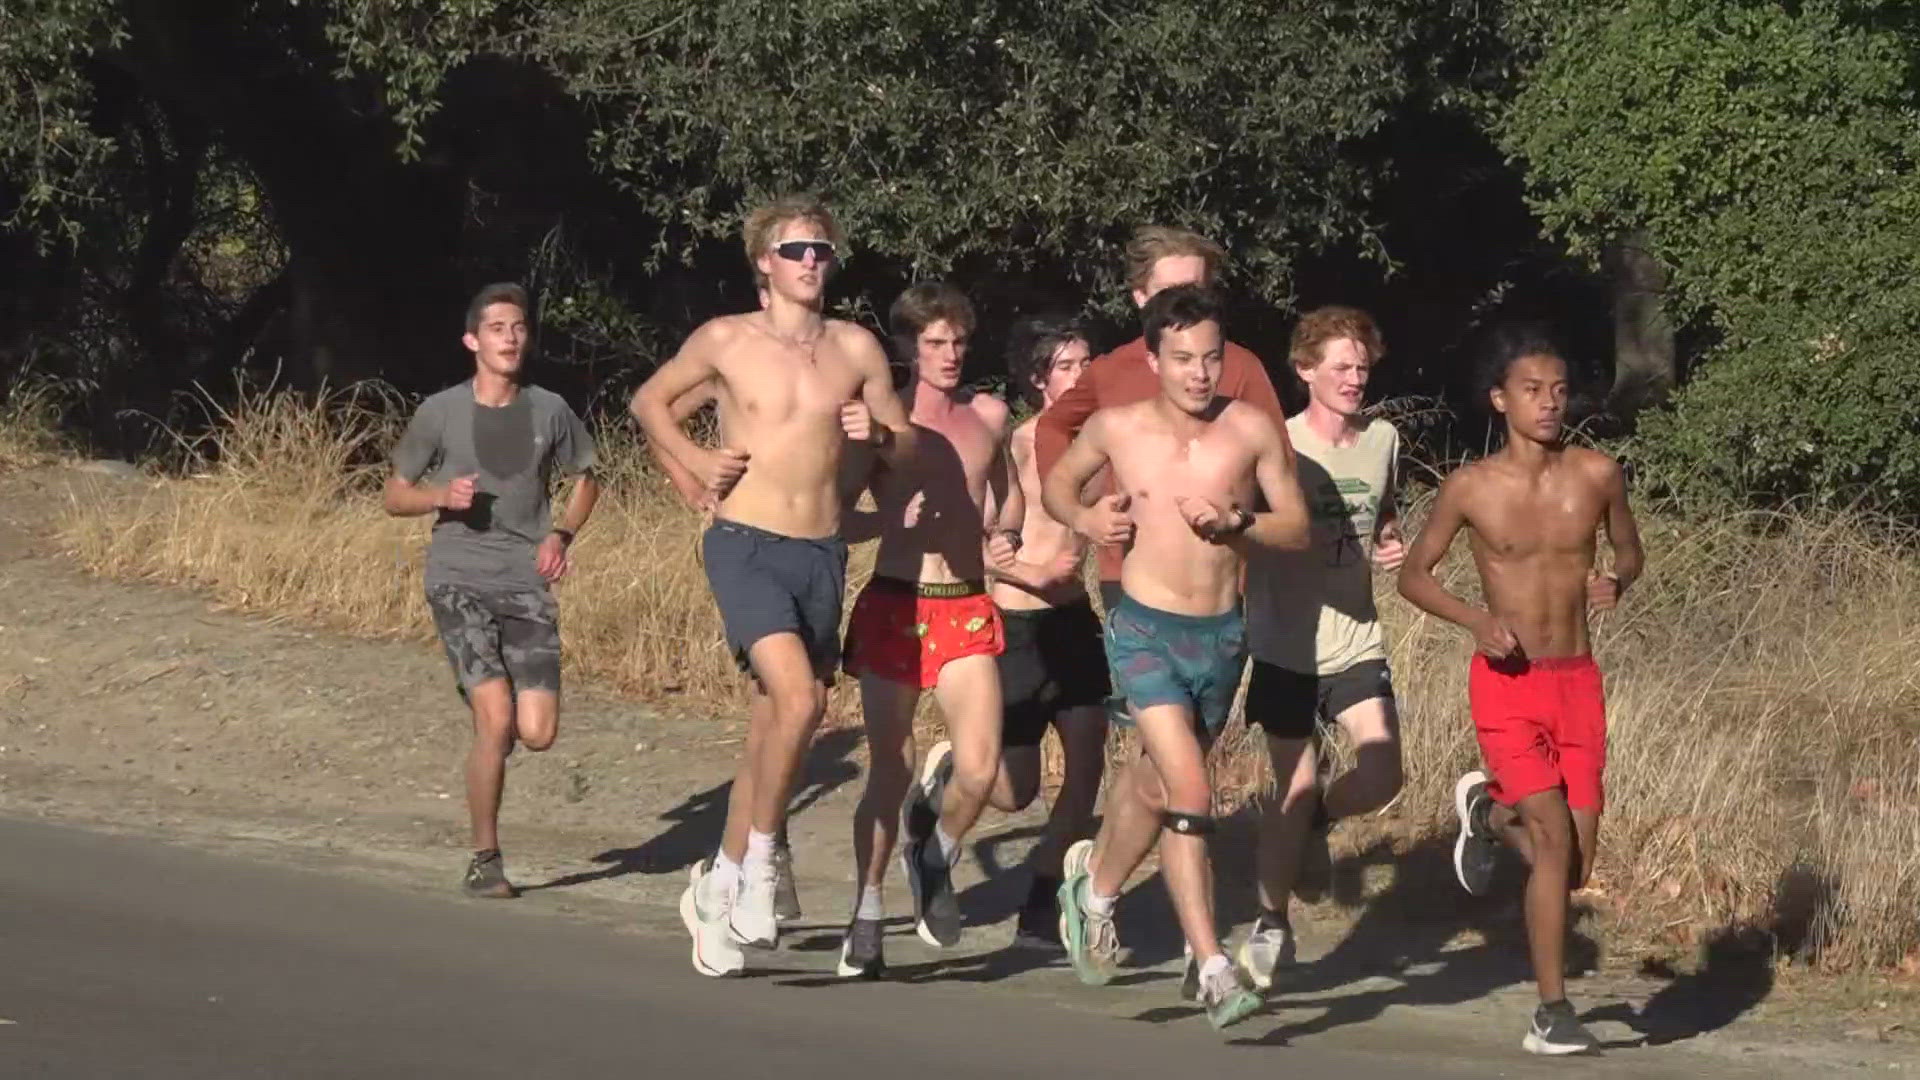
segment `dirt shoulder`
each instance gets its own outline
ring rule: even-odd
[[[0,476],[0,813],[34,815],[267,858],[328,865],[409,888],[452,892],[464,862],[466,832],[459,769],[466,738],[463,710],[437,647],[415,641],[356,640],[267,618],[220,612],[189,591],[87,577],[59,556],[50,535],[59,507],[72,498],[127,498],[140,480],[61,468]],[[511,874],[530,889],[524,902],[653,934],[680,934],[673,906],[690,863],[714,844],[745,723],[739,718],[676,714],[575,684],[569,688],[558,746],[544,755],[515,755],[501,828]],[[1460,905],[1425,893],[1441,851],[1424,849],[1397,861],[1379,856],[1347,871],[1383,901],[1344,911],[1325,904],[1302,930],[1302,957],[1316,959],[1247,1035],[1252,1042],[1364,1042],[1390,1031],[1439,1030],[1506,1060],[1531,1005],[1516,907]],[[1748,971],[1745,978],[1656,980],[1602,966],[1572,988],[1612,1047],[1607,1069],[1656,1067],[1736,1076],[1755,1063],[1920,1072],[1909,996]],[[1138,881],[1122,905],[1121,928],[1144,968],[1102,993],[1081,995],[1071,979],[1003,948],[1025,879],[988,870],[1017,867],[1040,817],[990,818],[958,877],[971,928],[960,954],[936,959],[906,932],[889,938],[889,958],[903,978],[974,980],[1139,1020],[1185,1016],[1173,992],[1180,952],[1160,884]],[[806,918],[777,964],[792,974],[827,973],[852,888],[849,819],[865,763],[856,732],[824,732],[809,763],[792,828]],[[1244,852],[1226,854],[1223,913],[1237,925],[1248,921]],[[903,911],[904,888],[893,889],[889,906]]]

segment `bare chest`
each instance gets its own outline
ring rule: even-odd
[[[1241,502],[1251,488],[1252,452],[1243,444],[1215,428],[1196,438],[1186,439],[1159,433],[1130,434],[1110,450],[1117,490],[1130,496],[1136,504],[1172,508],[1175,495],[1205,498],[1218,502]]]
[[[1468,512],[1476,546],[1485,555],[1504,560],[1520,560],[1539,557],[1582,556],[1592,551],[1603,508],[1602,500],[1594,493],[1569,484],[1529,484],[1517,480],[1490,485]]]
[[[928,503],[943,504],[979,501],[997,453],[997,438],[990,426],[971,409],[957,409],[935,418],[917,415],[912,420],[918,434],[913,464],[892,485],[900,496],[922,495]]]
[[[855,369],[826,342],[815,347],[810,357],[806,352],[772,342],[756,342],[740,347],[720,364],[728,410],[738,421],[757,426],[837,420],[842,404],[855,397],[861,382]]]

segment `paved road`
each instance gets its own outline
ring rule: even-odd
[[[0,1019],[0,1075],[10,1078],[587,1077],[763,1076],[796,1080],[894,1074],[925,1080],[961,1076],[1239,1077],[1358,1080],[1587,1074],[1601,1063],[1533,1062],[1504,1044],[1465,1052],[1382,1026],[1376,1050],[1231,1045],[1191,1014],[1165,1024],[1141,1023],[1059,1005],[1035,994],[965,983],[849,984],[795,976],[793,968],[820,967],[821,954],[786,959],[787,975],[714,982],[692,974],[679,941],[559,918],[530,904],[483,904],[369,884],[351,878],[0,817]]]

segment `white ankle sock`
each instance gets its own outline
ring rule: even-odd
[[[854,915],[856,919],[877,921],[883,919],[885,914],[881,889],[876,886],[865,886],[860,891]]]
[[[742,866],[746,868],[763,869],[770,864],[774,848],[774,837],[770,834],[750,829],[747,838],[747,846]]]
[[[709,900],[728,897],[736,887],[741,875],[741,867],[722,850],[716,853],[710,870],[703,880]]]
[[[1117,900],[1117,896],[1100,896],[1089,884],[1087,896],[1087,907],[1089,911],[1102,916],[1111,916]]]
[[[934,832],[941,856],[949,867],[957,861],[958,840],[949,836],[941,824],[937,823]]]
[[[1212,978],[1229,967],[1230,962],[1224,953],[1215,953],[1202,964],[1200,970],[1200,976],[1203,980]]]

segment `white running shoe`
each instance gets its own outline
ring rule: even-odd
[[[1296,962],[1296,946],[1291,929],[1268,925],[1263,920],[1257,921],[1238,951],[1238,964],[1256,990],[1265,992],[1271,989],[1276,977],[1294,966]]]
[[[706,875],[712,871],[710,859],[691,867],[689,883],[680,900],[680,913],[692,940],[692,965],[700,974],[711,977],[723,977],[739,973],[744,967],[744,953],[733,940],[728,927],[728,910],[731,905],[723,899],[716,905],[703,905],[701,897],[708,890],[703,887]]]
[[[777,888],[777,869],[770,860],[764,864],[748,869],[743,867],[741,887],[728,915],[728,926],[736,943],[745,946],[770,949],[778,947],[779,925],[775,913],[775,896]]]

